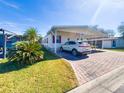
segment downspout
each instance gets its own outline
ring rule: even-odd
[[[54,52],[57,53],[57,49],[55,48],[57,48],[56,44],[57,42],[56,41],[57,37],[57,33],[55,29],[55,35],[54,33],[55,41],[54,48]]]

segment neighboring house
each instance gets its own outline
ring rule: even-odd
[[[11,37],[10,35],[10,38],[7,38],[7,46],[8,50],[10,48],[12,48],[13,44],[19,41],[21,41],[21,40],[20,36],[16,35],[17,36],[13,36]],[[8,37],[9,37],[9,36],[8,35]]]
[[[4,41],[3,37],[4,39],[4,37],[1,33],[0,35],[0,47],[3,47]]]
[[[109,38],[103,41],[103,48],[124,48],[124,38],[120,37],[115,37],[113,38]]]
[[[124,38],[122,37],[117,37],[119,38],[115,40],[116,49],[117,48],[124,48]]]
[[[61,45],[70,40],[77,41],[88,41],[89,43],[93,43],[94,45],[94,42],[96,46],[97,42],[100,46],[98,46],[102,48],[103,47],[102,42],[102,41],[96,39],[104,38],[108,38],[108,35],[104,32],[103,32],[100,30],[93,29],[92,27],[86,26],[59,26],[57,27],[52,27],[50,31],[48,31],[47,35],[43,38],[42,43],[46,48],[50,50],[55,52],[56,53],[58,49],[59,49]]]
[[[20,41],[20,37],[18,36],[14,36],[7,34],[6,39],[6,47],[7,49],[11,48],[14,43],[18,41]],[[1,33],[0,35],[0,47],[3,47],[4,45],[4,37]]]
[[[97,48],[124,48],[124,38],[123,37],[119,37],[109,36],[106,38],[93,38],[95,39],[91,38],[87,40],[90,44],[95,45],[96,45]]]
[[[100,38],[92,39],[88,39],[88,42],[92,45],[96,45],[96,48],[115,48],[116,47],[116,43],[115,42],[117,38],[115,37],[109,37],[105,38]]]
[[[16,34],[10,31],[0,28],[0,58],[6,58],[6,54],[9,49],[12,48],[13,44],[16,42],[21,40],[21,36],[20,35],[16,35]]]

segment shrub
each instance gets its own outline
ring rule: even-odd
[[[8,57],[10,61],[19,62],[17,63],[24,64],[32,64],[43,59],[43,54],[44,54],[41,50],[41,45],[38,43],[33,43],[26,41],[20,41],[22,42],[17,42],[14,46],[8,53],[9,54]]]

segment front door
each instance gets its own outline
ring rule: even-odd
[[[116,46],[116,41],[114,39],[112,42],[112,47],[115,48]]]

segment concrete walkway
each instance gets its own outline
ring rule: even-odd
[[[124,66],[122,66],[106,74],[95,79],[91,81],[86,83],[87,84],[82,85],[77,88],[76,88],[69,92],[67,93],[124,93]]]

